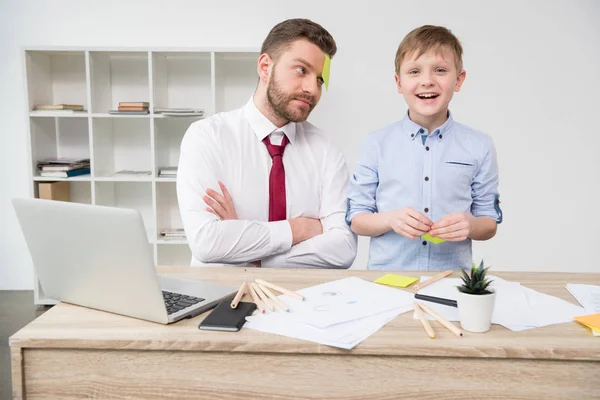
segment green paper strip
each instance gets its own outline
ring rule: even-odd
[[[322,78],[323,80],[327,91],[328,89],[330,74],[330,67],[331,61],[330,57],[326,54],[325,55],[325,59],[322,74]]]
[[[428,233],[424,235],[421,237],[425,240],[435,244],[439,244],[445,242],[445,241],[446,240],[435,237],[430,236]]]

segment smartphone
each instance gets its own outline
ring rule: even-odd
[[[239,302],[237,308],[231,308],[231,300],[220,302],[211,312],[199,325],[199,329],[206,330],[228,331],[233,332],[239,331],[246,321],[245,317],[252,314],[252,313],[256,308],[256,304],[251,302]]]

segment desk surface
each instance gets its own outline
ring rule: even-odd
[[[428,338],[419,322],[412,319],[412,312],[400,315],[351,351],[331,347],[247,329],[236,333],[201,331],[196,327],[206,314],[167,326],[61,303],[44,314],[11,337],[10,344],[13,348],[43,348],[149,350],[260,353],[331,354],[407,356],[574,360],[600,361],[600,340],[592,335],[589,329],[575,322],[516,332],[494,324],[488,334],[465,333],[464,338],[458,338],[445,329],[436,329],[436,340]],[[239,286],[241,282],[260,278],[294,290],[350,276],[355,276],[372,281],[385,273],[380,271],[237,268],[214,268],[158,267],[159,273],[186,279],[199,279]],[[578,304],[565,288],[566,283],[600,284],[600,274],[494,272],[498,277],[519,282],[525,286]],[[396,272],[406,276],[420,276],[420,271]]]

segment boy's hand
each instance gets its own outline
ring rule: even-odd
[[[402,235],[410,239],[416,239],[430,231],[432,222],[428,217],[409,207],[406,207],[401,209],[388,212],[388,223],[391,229],[398,234]]]
[[[223,194],[222,195],[212,189],[206,189],[206,196],[203,196],[203,201],[209,206],[205,210],[217,216],[222,220],[237,220],[237,215],[234,207],[232,198],[230,194],[223,183],[219,181],[218,183]]]
[[[469,236],[472,229],[474,217],[468,213],[457,212],[446,215],[432,225],[429,233],[431,236],[440,238],[449,241],[456,242],[466,240]]]

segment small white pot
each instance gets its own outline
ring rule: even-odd
[[[463,293],[457,290],[457,301],[460,323],[463,329],[471,332],[482,333],[490,330],[491,322],[495,303],[496,293],[494,292],[484,295],[474,295]]]

